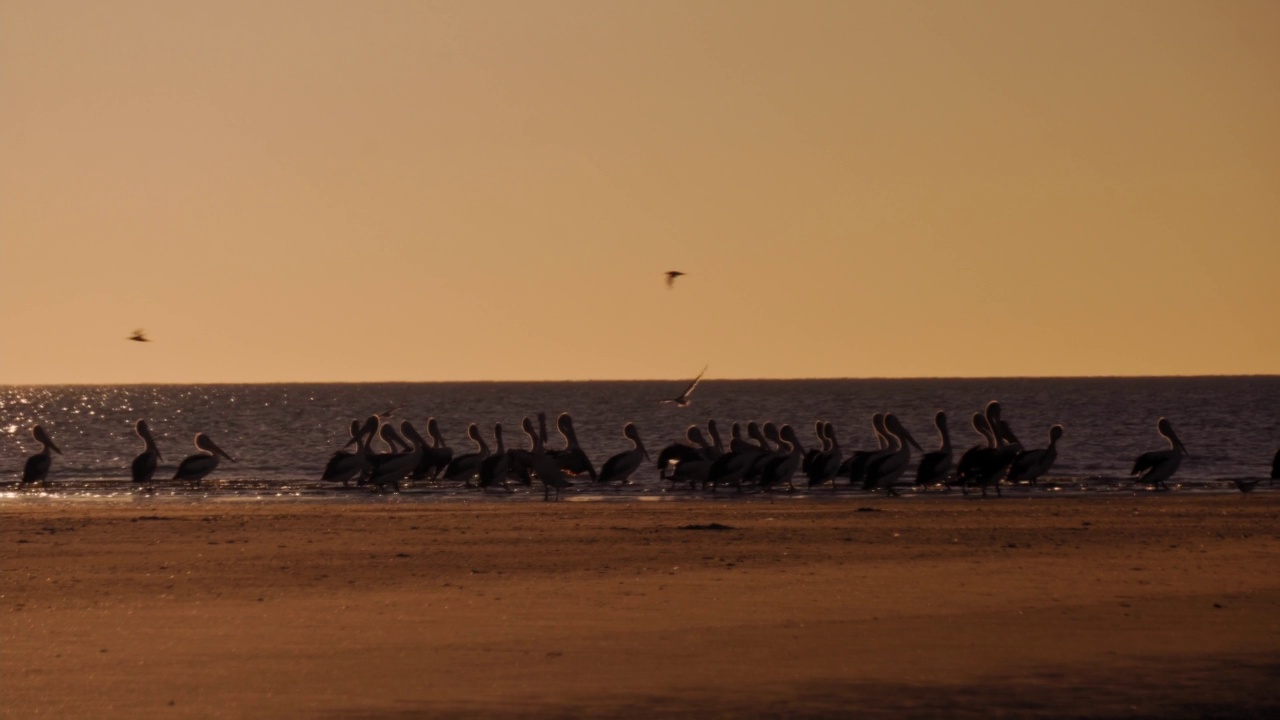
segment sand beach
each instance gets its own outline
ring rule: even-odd
[[[354,718],[598,716],[981,717],[1269,717],[1280,711],[1280,495],[1261,491],[1252,496],[1149,493],[982,501],[952,497],[793,502],[759,497],[720,501],[406,504],[179,502],[22,504],[0,508],[0,665],[4,717],[253,717]]]

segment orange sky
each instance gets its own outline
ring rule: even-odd
[[[1280,373],[1280,2],[650,2],[309,2],[4,2],[0,3],[0,383],[686,378],[708,363],[708,377],[806,377]],[[690,273],[668,292],[661,274],[671,268]],[[146,327],[154,343],[125,342],[134,327]]]

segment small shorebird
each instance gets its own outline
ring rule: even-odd
[[[690,397],[709,366],[705,366],[702,370],[688,386],[684,390],[679,396],[673,399],[665,399],[660,401],[660,403],[671,403],[681,407],[687,407],[690,403]]]
[[[34,439],[42,445],[41,451],[29,457],[25,463],[21,481],[23,485],[30,483],[39,482],[47,486],[47,476],[52,463],[51,450],[61,454],[61,450],[56,446],[49,435],[42,426],[38,425],[32,428],[31,432]]]
[[[1170,422],[1162,417],[1157,422],[1158,433],[1168,440],[1170,447],[1164,450],[1148,452],[1141,455],[1136,459],[1131,474],[1138,476],[1135,481],[1167,489],[1165,482],[1179,469],[1183,455],[1189,454],[1177,436]]]
[[[616,482],[624,485],[629,483],[629,478],[639,467],[642,461],[649,458],[634,424],[629,422],[624,426],[623,435],[633,442],[634,446],[632,450],[617,454],[607,459],[601,470],[598,481],[602,484]]]
[[[136,423],[135,432],[145,443],[144,450],[131,462],[131,475],[133,483],[150,483],[158,462],[162,457],[145,421],[140,419]]]
[[[673,288],[677,278],[686,275],[684,272],[672,270],[665,273],[666,281],[668,288]]]
[[[235,460],[221,449],[205,433],[199,433],[195,436],[194,445],[202,452],[186,457],[180,464],[173,479],[191,481],[198,486],[203,478],[210,474],[219,465],[219,456],[224,457],[233,463]]]
[[[131,336],[126,339],[128,340],[138,342],[150,342],[149,338],[147,338],[143,329],[137,329]]]

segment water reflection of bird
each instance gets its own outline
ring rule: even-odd
[[[140,329],[136,329],[131,336],[126,339],[131,341],[142,342],[149,342],[150,340],[146,336],[144,330]]]
[[[219,456],[224,457],[230,461],[236,461],[220,448],[205,433],[198,433],[195,437],[194,444],[201,452],[187,457],[181,462],[173,479],[190,481],[198,486],[201,480],[212,472],[219,465]]]
[[[1131,474],[1139,477],[1135,481],[1158,487],[1168,489],[1165,481],[1172,477],[1181,464],[1183,455],[1188,453],[1174,431],[1172,424],[1162,416],[1157,423],[1158,432],[1171,444],[1168,449],[1144,453],[1136,459]]]
[[[25,484],[39,482],[47,485],[47,476],[52,463],[51,450],[61,454],[61,450],[54,443],[49,435],[42,426],[36,425],[31,430],[33,438],[42,445],[41,451],[29,457],[25,463],[21,483]]]
[[[667,286],[670,288],[674,287],[675,280],[679,277],[684,276],[686,273],[679,271],[672,270],[665,273]]]
[[[709,366],[705,366],[702,370],[688,386],[684,390],[679,396],[673,399],[665,399],[660,401],[660,403],[671,403],[681,407],[687,407],[690,403],[690,396],[700,381]]]
[[[149,483],[157,467],[158,462],[162,457],[145,421],[140,419],[136,422],[135,433],[145,442],[144,450],[131,462],[131,475],[133,483]]]

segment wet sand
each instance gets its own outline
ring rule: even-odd
[[[979,501],[957,497],[804,501],[411,504],[279,503],[62,503],[0,507],[0,706],[4,717],[291,717],[590,716],[992,717],[1273,717],[1280,712],[1280,493],[1259,491],[1252,496],[1154,494]]]

